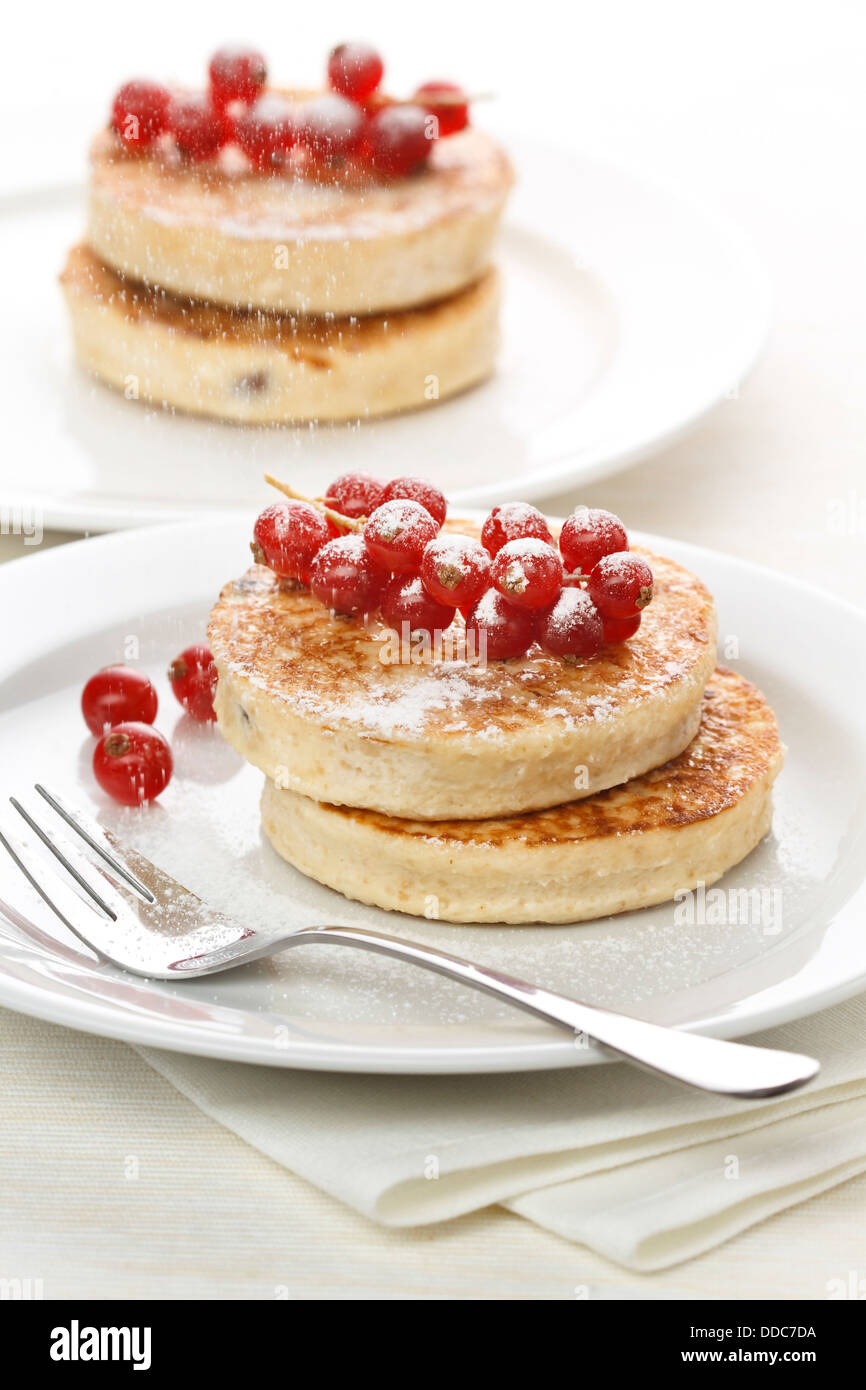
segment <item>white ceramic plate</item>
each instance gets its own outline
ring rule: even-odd
[[[346,468],[362,468],[392,476],[409,471],[435,476],[454,501],[485,505],[504,496],[536,498],[608,473],[680,434],[743,379],[766,336],[769,298],[766,279],[738,233],[680,196],[615,168],[534,144],[513,144],[519,175],[499,255],[505,274],[504,339],[500,367],[493,381],[437,408],[385,421],[310,429],[242,428],[175,416],[118,397],[74,366],[57,277],[69,245],[81,238],[84,225],[83,197],[73,189],[0,198],[0,281],[5,323],[0,371],[4,385],[6,445],[0,464],[0,501],[22,515],[36,507],[45,525],[96,531],[254,506],[263,470],[275,471],[314,493]]]
[[[37,778],[54,783],[199,894],[266,932],[310,922],[362,923],[451,950],[583,999],[722,1036],[738,1035],[815,1010],[866,987],[866,736],[862,715],[866,615],[779,575],[679,543],[648,539],[698,572],[718,597],[721,640],[729,661],[764,688],[777,712],[790,753],[777,787],[774,833],[722,882],[727,910],[718,921],[717,900],[707,899],[705,921],[681,922],[674,904],[573,927],[458,927],[388,914],[352,903],[292,871],[261,839],[257,806],[261,780],[219,738],[183,717],[161,675],[173,655],[203,634],[208,610],[223,581],[245,568],[248,524],[227,520],[114,534],[8,564],[0,569],[6,675],[0,682],[0,744],[5,792],[22,794]],[[0,923],[0,1004],[86,1030],[162,1047],[275,1065],[356,1071],[478,1072],[580,1065],[600,1059],[546,1025],[417,969],[345,948],[298,950],[228,975],[170,989],[39,952]],[[91,746],[78,710],[80,687],[95,668],[135,652],[160,687],[159,726],[173,739],[176,777],[157,803],[142,810],[122,811],[102,798],[90,775]],[[56,921],[2,858],[0,896],[57,935]],[[752,894],[745,911],[738,890]]]

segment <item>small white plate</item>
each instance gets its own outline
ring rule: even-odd
[[[498,256],[505,274],[504,339],[499,369],[490,383],[434,408],[389,420],[316,428],[243,428],[182,417],[122,399],[75,367],[57,277],[69,246],[83,237],[84,211],[81,192],[61,189],[0,198],[0,281],[6,325],[0,367],[4,384],[6,445],[0,465],[0,501],[19,516],[36,507],[44,525],[97,531],[254,507],[264,470],[291,477],[295,485],[317,493],[336,474],[354,467],[392,476],[408,471],[434,476],[455,502],[487,505],[504,497],[538,498],[609,473],[677,436],[742,381],[759,351],[767,330],[769,298],[766,278],[739,233],[681,196],[613,167],[539,144],[513,143],[519,174]]]
[[[36,779],[55,784],[199,894],[258,929],[273,931],[314,921],[364,924],[450,950],[594,1003],[721,1036],[734,1036],[808,1013],[866,987],[866,733],[862,716],[866,615],[778,574],[687,545],[650,538],[649,543],[694,568],[717,596],[724,659],[762,686],[776,710],[790,753],[777,787],[773,834],[720,884],[724,911],[713,891],[690,923],[674,903],[574,927],[458,927],[386,913],[354,904],[292,870],[262,841],[257,805],[262,776],[243,764],[213,729],[197,726],[180,712],[161,674],[177,651],[202,636],[210,606],[222,583],[245,568],[249,524],[227,520],[117,534],[68,546],[0,568],[6,675],[0,682],[0,743],[6,792],[24,794]],[[551,1028],[442,978],[347,948],[296,950],[235,973],[170,989],[60,958],[52,961],[0,922],[0,1004],[84,1030],[181,1051],[302,1068],[394,1072],[487,1072],[580,1065],[600,1059]],[[158,803],[125,812],[103,799],[90,774],[92,745],[78,711],[81,686],[97,667],[135,654],[159,686],[158,725],[173,741],[177,773]],[[59,936],[57,922],[0,854],[0,896]],[[18,819],[0,806],[4,824]]]

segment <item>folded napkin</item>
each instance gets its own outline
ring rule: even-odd
[[[443,1221],[494,1202],[637,1271],[657,1270],[699,1254],[767,1216],[866,1170],[866,999],[862,998],[756,1036],[752,1042],[816,1055],[823,1072],[809,1087],[785,1097],[757,1102],[729,1100],[685,1090],[623,1064],[505,1076],[391,1077],[302,1072],[218,1061],[141,1048],[141,1056],[198,1107],[273,1159],[382,1225],[405,1226]]]

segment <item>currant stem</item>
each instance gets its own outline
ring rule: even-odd
[[[356,532],[362,530],[364,524],[363,520],[353,520],[334,510],[320,499],[309,497],[269,474],[265,474],[265,481],[291,499],[304,502],[318,510],[329,520],[341,530]]]
[[[374,92],[368,99],[369,104],[378,107],[393,105],[411,105],[445,107],[470,105],[476,102],[494,100],[496,94],[492,92],[470,93],[435,90],[423,93],[420,99],[416,96],[405,98],[392,98],[383,93]]]

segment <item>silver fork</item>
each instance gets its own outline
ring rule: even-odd
[[[67,835],[61,838],[36,815],[12,797],[11,804],[61,867],[59,871],[29,842],[0,828],[0,842],[22,873],[64,925],[103,960],[144,978],[178,981],[216,974],[304,943],[332,943],[384,954],[451,978],[514,1005],[567,1030],[577,1040],[591,1039],[636,1064],[699,1089],[744,1098],[760,1098],[785,1093],[813,1079],[820,1064],[808,1056],[725,1041],[661,1026],[584,1003],[455,956],[363,928],[328,925],[300,927],[278,937],[266,937],[217,912],[133,849],[119,844],[115,836],[41,784],[35,784],[37,793],[98,860],[81,851]]]

